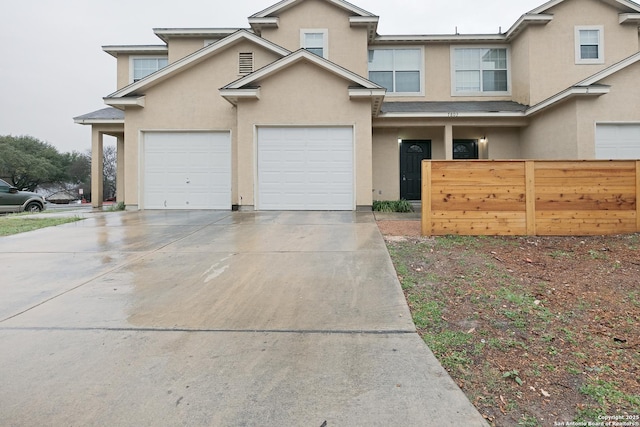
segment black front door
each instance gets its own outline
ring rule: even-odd
[[[431,140],[403,140],[400,149],[400,193],[401,199],[408,200],[421,200],[421,188],[422,184],[421,175],[421,166],[422,160],[431,159]]]
[[[478,153],[478,144],[477,140],[453,140],[453,160],[477,159],[479,158]]]

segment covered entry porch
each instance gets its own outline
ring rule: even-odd
[[[527,125],[525,118],[512,118],[508,120],[475,119],[471,118],[440,120],[420,118],[375,119],[372,130],[373,150],[373,200],[418,200],[421,181],[419,163],[424,159],[450,160],[501,159],[521,159],[521,129]]]
[[[106,108],[74,118],[74,122],[78,124],[91,126],[92,143],[91,144],[91,203],[93,208],[102,208],[104,200],[104,181],[103,177],[105,137],[114,137],[116,141],[117,164],[116,183],[116,203],[124,202],[125,198],[124,174],[125,168],[124,143],[125,143],[124,132],[124,111],[113,108]]]

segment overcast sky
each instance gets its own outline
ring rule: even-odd
[[[62,152],[89,150],[91,146],[90,127],[75,124],[71,118],[106,107],[101,99],[116,90],[116,60],[101,50],[102,45],[141,44],[162,44],[151,28],[208,27],[248,27],[247,17],[274,4],[278,0],[237,0],[226,2],[216,0],[0,0],[0,135],[30,135],[54,145]],[[378,32],[383,35],[410,34],[454,34],[456,26],[460,34],[498,33],[500,26],[504,32],[524,13],[542,4],[545,0],[351,0],[354,4],[381,17]]]

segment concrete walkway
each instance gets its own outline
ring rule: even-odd
[[[371,213],[120,212],[87,214],[88,220],[0,239],[0,425],[217,426],[318,426],[398,426],[486,426],[483,419],[442,368],[418,336],[383,241]]]

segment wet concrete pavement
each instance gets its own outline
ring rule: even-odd
[[[0,425],[104,425],[321,426],[397,425],[408,426],[483,426],[485,422],[437,362],[417,334],[386,249],[371,213],[122,212],[89,214],[80,222],[0,239]]]

